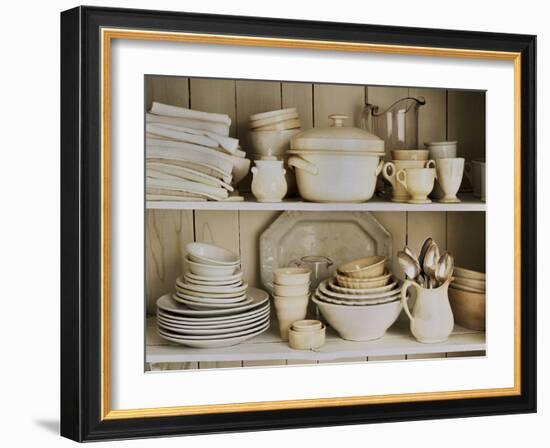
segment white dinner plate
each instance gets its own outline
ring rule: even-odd
[[[264,325],[269,321],[269,316],[265,316],[260,319],[257,319],[251,322],[232,327],[221,328],[217,329],[206,328],[206,329],[201,328],[197,329],[193,328],[190,329],[167,324],[159,319],[158,324],[160,328],[172,333],[184,336],[180,337],[187,337],[187,335],[194,336],[218,336],[219,338],[226,337],[234,337],[237,332],[251,331]]]
[[[350,301],[360,300],[381,298],[388,297],[400,292],[401,288],[401,285],[397,285],[392,289],[388,291],[374,293],[372,294],[344,294],[336,292],[331,290],[327,287],[328,279],[320,283],[318,290],[324,295],[336,299],[344,299]]]
[[[227,303],[240,303],[244,302],[247,298],[247,294],[242,294],[236,297],[230,297],[214,298],[197,296],[193,296],[186,294],[182,292],[178,289],[175,294],[177,295],[176,301],[179,298],[199,303],[210,303],[214,304]]]
[[[238,280],[242,280],[243,276],[243,273],[240,269],[233,274],[228,276],[218,277],[213,277],[201,276],[197,274],[191,273],[193,272],[188,272],[184,274],[184,278],[193,280],[198,281],[208,282],[209,284],[213,284],[213,282],[217,283],[228,282],[228,283],[237,281]]]
[[[245,334],[241,336],[230,338],[204,340],[197,340],[173,337],[172,335],[159,331],[160,336],[169,341],[196,348],[212,348],[227,347],[239,344],[260,334],[267,330],[269,327],[269,323],[262,327],[256,331]]]
[[[252,299],[252,303],[235,308],[225,309],[194,310],[182,303],[178,302],[172,298],[172,294],[167,294],[161,297],[157,301],[157,306],[160,308],[173,313],[190,316],[203,317],[208,317],[234,315],[258,306],[263,304],[268,301],[269,297],[268,293],[262,290],[255,288],[249,288],[246,295]]]
[[[235,303],[221,301],[221,300],[216,303],[211,303],[203,302],[201,299],[197,298],[199,300],[192,300],[184,298],[178,295],[174,295],[173,298],[177,301],[186,305],[190,308],[196,310],[224,309],[232,309],[241,307],[252,303],[251,299],[245,297],[245,300]]]
[[[212,324],[206,324],[197,325],[193,323],[182,322],[179,320],[170,318],[163,314],[157,312],[157,320],[162,321],[164,324],[188,330],[214,330],[225,329],[244,325],[264,319],[270,315],[270,309],[264,309],[263,312],[244,319],[238,319],[234,321],[216,322]]]
[[[159,308],[157,310],[157,314],[161,315],[162,317],[183,325],[198,327],[205,327],[214,325],[218,325],[222,326],[237,323],[244,322],[270,312],[270,304],[268,303],[258,308],[255,308],[238,314],[226,316],[214,317],[192,317],[169,313]]]
[[[187,283],[180,277],[176,279],[176,284],[179,288],[187,290],[191,292],[202,293],[224,294],[227,293],[243,293],[248,287],[247,282],[237,286],[217,285],[198,285]]]

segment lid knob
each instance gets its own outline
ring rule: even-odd
[[[333,114],[328,117],[332,122],[331,126],[334,127],[343,127],[343,124],[345,120],[349,118],[347,115],[343,114]]]

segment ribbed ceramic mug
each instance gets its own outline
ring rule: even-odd
[[[435,161],[433,160],[424,161],[406,160],[395,160],[385,163],[382,172],[383,176],[392,186],[392,196],[391,200],[395,202],[406,202],[411,198],[404,186],[396,180],[396,175],[399,170],[410,168],[435,168]]]
[[[397,180],[406,190],[411,197],[407,202],[414,204],[424,204],[431,203],[431,200],[427,197],[433,189],[435,180],[437,176],[435,168],[407,168],[398,171],[396,175]]]
[[[437,179],[443,193],[443,197],[439,198],[438,201],[444,203],[456,203],[460,202],[456,195],[461,184],[464,171],[464,166],[465,158],[445,158],[436,160]]]

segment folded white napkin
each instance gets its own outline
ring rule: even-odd
[[[195,202],[199,201],[200,202],[207,201],[207,198],[202,197],[198,195],[194,196],[189,194],[185,194],[181,196],[174,195],[170,194],[154,194],[146,193],[146,201],[155,201],[186,202]]]
[[[161,103],[157,102],[153,102],[151,107],[150,112],[157,115],[176,117],[221,123],[230,126],[231,124],[231,120],[229,116],[225,114],[212,113],[194,110],[190,109]]]
[[[193,193],[210,199],[219,200],[225,199],[229,196],[228,191],[222,188],[214,187],[191,181],[185,181],[158,179],[147,177],[146,180],[146,192],[152,193],[152,189],[159,189],[174,195],[174,193]]]
[[[176,179],[193,181],[216,187],[221,187],[230,191],[234,190],[232,186],[222,180],[195,170],[189,168],[183,167],[169,163],[148,162],[146,165],[146,175],[149,177],[161,179]]]
[[[169,164],[173,166],[176,166],[193,170],[221,180],[225,183],[230,184],[232,180],[232,175],[224,171],[210,165],[204,164],[183,160],[173,160],[167,159],[150,157],[146,159],[146,167],[151,163],[156,163]]]
[[[150,113],[146,113],[146,123],[157,123],[173,125],[194,129],[212,132],[222,136],[229,136],[229,125],[215,122],[192,119],[177,117],[157,115]]]
[[[235,157],[234,157],[206,147],[190,143],[166,140],[146,138],[146,158],[159,158],[177,160],[190,161],[210,165],[215,167],[229,174],[232,172]]]

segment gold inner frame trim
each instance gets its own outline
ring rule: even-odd
[[[101,194],[101,258],[102,262],[101,273],[101,407],[101,420],[193,415],[238,412],[295,409],[440,400],[512,396],[521,394],[521,200],[521,53],[477,50],[361,43],[294,39],[151,31],[133,29],[101,28]],[[514,61],[514,186],[515,190],[514,201],[514,280],[514,387],[504,388],[362,396],[236,403],[208,405],[196,405],[115,410],[110,408],[110,383],[110,185],[110,49],[112,39],[120,39],[266,47],[392,54],[401,55],[463,58]]]

